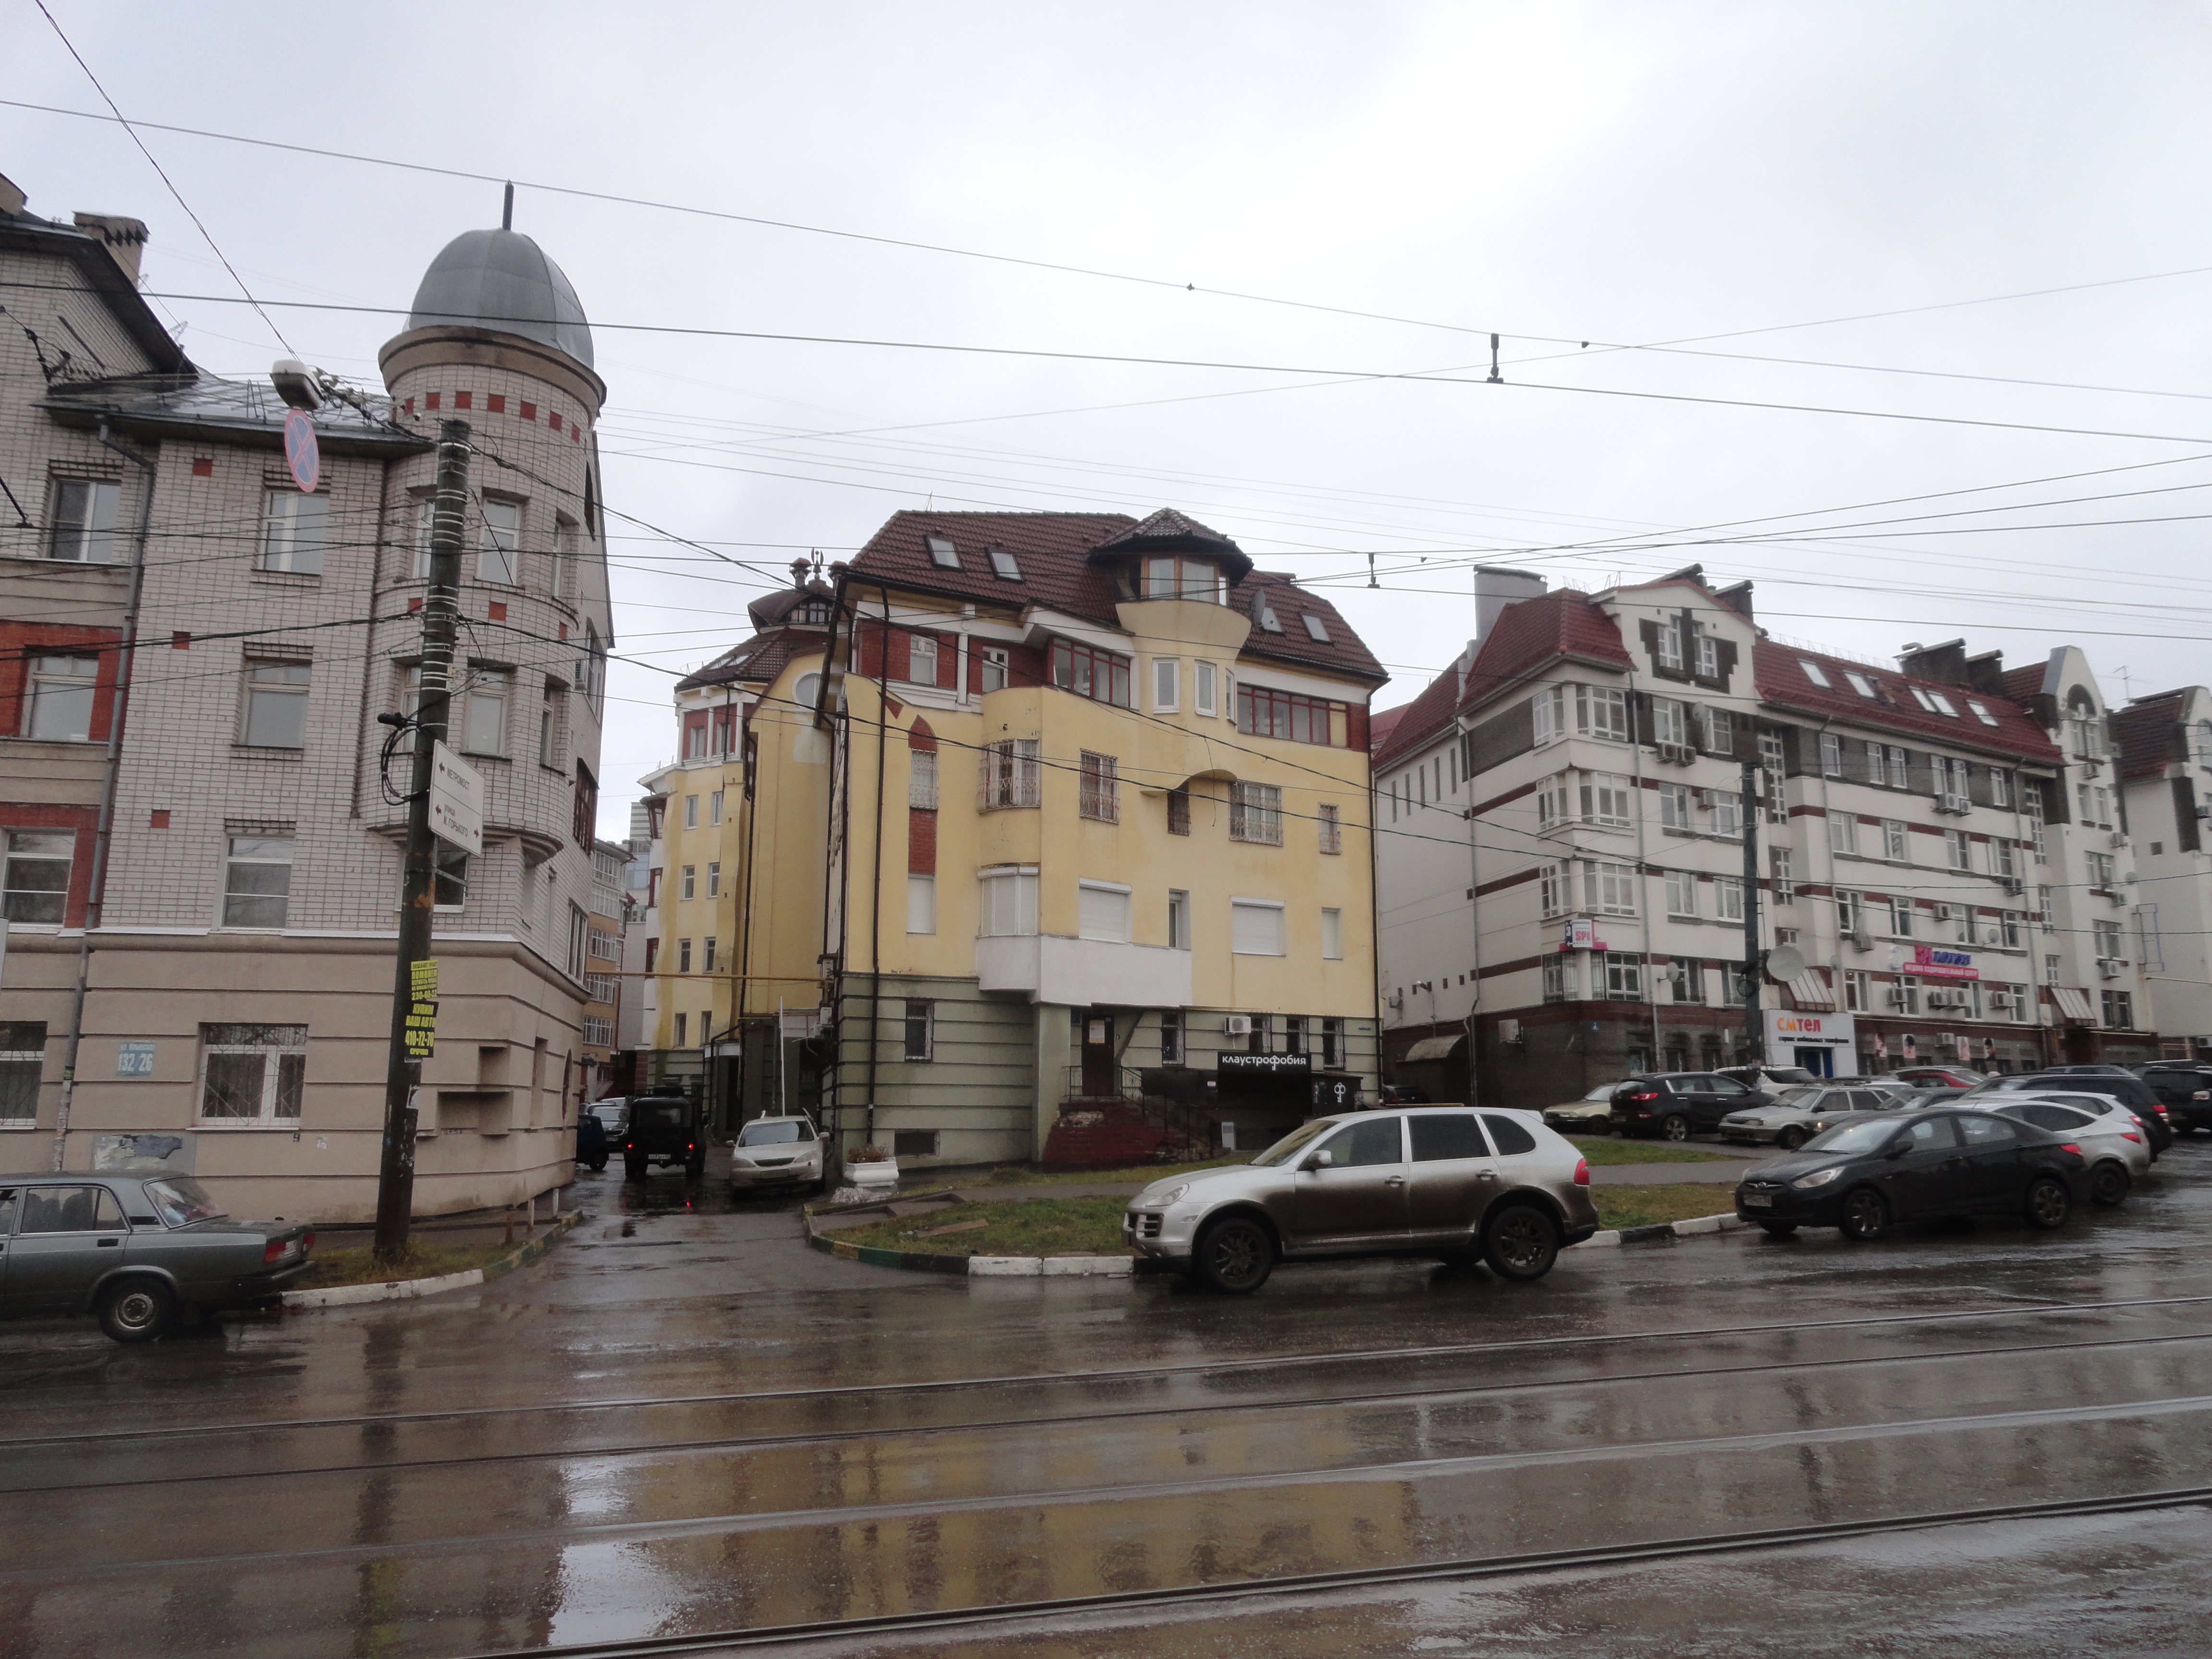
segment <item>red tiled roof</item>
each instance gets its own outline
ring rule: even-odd
[[[795,658],[824,652],[828,637],[826,629],[787,628],[761,634],[677,684],[678,690],[734,683],[769,684]]]
[[[1370,715],[1370,754],[1379,754],[1388,743],[1395,728],[1412,705],[1408,704]]]
[[[2061,757],[2045,732],[2008,696],[1988,695],[1952,684],[1905,676],[1893,670],[1875,670],[1850,660],[1762,641],[1754,647],[1754,678],[1761,700],[1806,713],[2040,762],[2056,762]],[[1906,689],[1916,684],[1947,697],[1960,712],[1956,719],[1922,708]],[[1854,672],[1875,683],[1883,696],[1873,701],[1858,696],[1844,677]],[[1818,663],[1832,684],[1826,689],[1814,684],[1800,666],[1801,659]],[[1969,698],[1986,707],[1996,725],[1984,724],[1968,707]]]
[[[1403,756],[1425,747],[1454,723],[1458,699],[1458,674],[1455,664],[1437,677],[1413,702],[1401,709],[1387,737],[1370,744],[1376,767],[1392,764]]]
[[[2040,693],[2048,665],[2039,662],[2005,672],[2000,676],[2005,696],[2014,704],[2024,704]]]
[[[851,562],[847,580],[863,585],[881,581],[897,587],[996,605],[1042,605],[1114,629],[1120,597],[1109,573],[1087,562],[1088,553],[1134,527],[1136,521],[1119,514],[932,512],[907,510],[894,514]],[[1344,674],[1380,684],[1389,677],[1350,626],[1324,598],[1297,587],[1288,574],[1255,571],[1230,590],[1229,603],[1255,621],[1244,653]],[[932,534],[951,540],[961,562],[957,570],[933,565],[926,543]],[[995,546],[1012,553],[1022,574],[1018,582],[997,577],[986,550]],[[1280,635],[1258,628],[1254,600],[1265,591],[1285,630]],[[1327,643],[1311,639],[1300,618],[1304,612],[1316,615],[1331,637]]]
[[[2185,710],[2186,692],[2177,690],[2136,700],[2109,718],[2113,737],[2120,753],[2119,769],[2123,779],[2154,778],[2161,775],[2169,761],[2181,757],[2174,749],[2174,732]]]

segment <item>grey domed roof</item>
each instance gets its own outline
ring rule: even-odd
[[[407,328],[441,326],[482,327],[533,340],[563,352],[588,367],[593,364],[592,343],[587,320],[566,276],[529,236],[504,228],[465,232],[447,245],[431,263],[415,297]]]

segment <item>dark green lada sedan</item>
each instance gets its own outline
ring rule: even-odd
[[[10,1315],[96,1314],[106,1335],[122,1343],[149,1340],[171,1331],[190,1313],[266,1305],[307,1271],[315,1235],[303,1224],[232,1219],[191,1176],[65,1174],[0,1177],[0,1311]]]

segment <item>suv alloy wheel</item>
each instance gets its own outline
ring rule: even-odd
[[[1686,1142],[1691,1136],[1691,1125],[1687,1116],[1680,1113],[1670,1113],[1661,1121],[1658,1129],[1660,1136],[1669,1142]]]
[[[1265,1225],[1248,1215],[1231,1215],[1211,1225],[1197,1244],[1193,1258],[1200,1277],[1215,1290],[1231,1294],[1248,1293],[1260,1287],[1271,1274],[1276,1255],[1273,1240]]]

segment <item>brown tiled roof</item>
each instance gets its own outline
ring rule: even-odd
[[[1086,556],[1107,541],[1136,527],[1136,521],[1119,514],[935,512],[907,510],[894,514],[851,562],[846,580],[864,586],[879,581],[906,590],[996,605],[1045,606],[1111,628],[1117,627],[1118,593],[1109,572],[1090,563]],[[1231,589],[1229,602],[1251,617],[1254,595],[1265,590],[1285,631],[1279,635],[1255,628],[1245,653],[1381,683],[1389,677],[1366,647],[1327,599],[1297,587],[1286,573],[1255,572]],[[933,565],[926,542],[933,533],[951,541],[961,562],[957,570]],[[987,551],[994,546],[1012,552],[1022,575],[1018,582],[997,577]],[[1331,636],[1327,644],[1310,638],[1300,613],[1314,613]]]
[[[1370,745],[1374,765],[1378,769],[1395,763],[1401,757],[1425,747],[1454,723],[1458,701],[1458,673],[1455,663],[1439,675],[1411,703],[1395,712],[1397,716],[1387,734],[1372,741]]]
[[[677,690],[736,683],[766,684],[772,682],[794,658],[820,653],[825,649],[828,637],[826,629],[787,628],[771,630],[757,635],[678,683]]]
[[[2024,704],[2040,693],[2047,671],[2047,664],[2037,663],[2005,672],[2000,678],[2006,697],[2015,704]]]
[[[2039,762],[2055,763],[2061,757],[2045,732],[2009,697],[1987,695],[1945,682],[1907,677],[1893,670],[1876,669],[1847,659],[1762,641],[1754,647],[1754,678],[1761,700],[1802,712]],[[1956,719],[1922,708],[1907,689],[1917,684],[1932,695],[1941,692],[1960,712]],[[1853,691],[1845,677],[1853,672],[1875,682],[1882,696],[1871,701]],[[1826,689],[1814,684],[1800,666],[1801,659],[1818,663],[1832,684]],[[1984,724],[1968,707],[1969,698],[1986,707],[1996,725]]]
[[[2175,731],[2185,713],[2186,692],[2177,690],[2138,699],[2109,718],[2114,738],[2119,751],[2119,771],[2124,779],[2158,777],[2170,761],[2182,757],[2175,747]]]
[[[1389,710],[1370,714],[1370,754],[1379,754],[1389,742],[1393,732],[1403,716],[1408,712],[1413,705],[1407,704]]]

